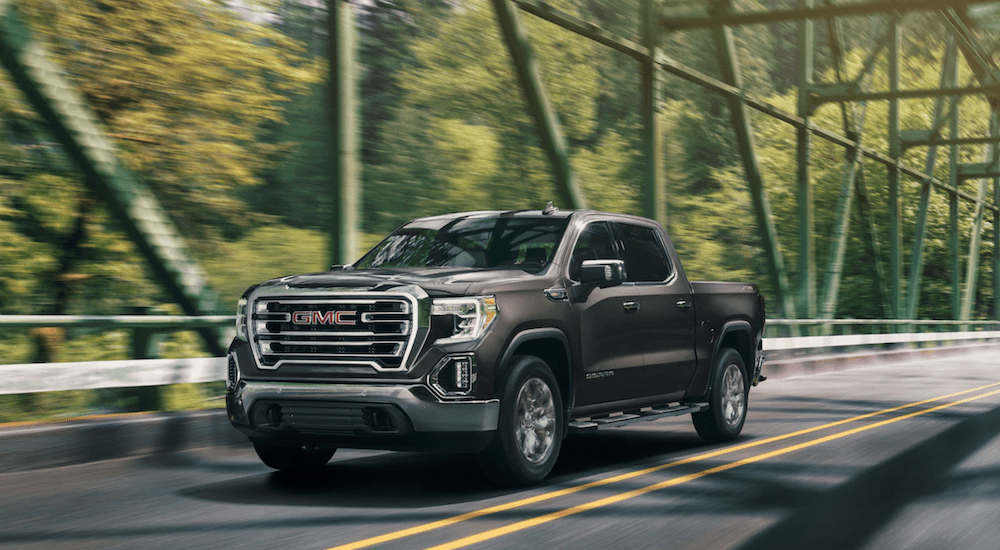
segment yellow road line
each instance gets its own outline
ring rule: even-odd
[[[579,513],[614,504],[662,489],[678,485],[713,474],[730,470],[852,435],[907,419],[998,394],[1000,390],[990,392],[903,415],[872,424],[840,432],[813,440],[772,451],[664,481],[633,490],[533,518],[429,548],[426,550],[453,550],[506,535]]]
[[[636,478],[669,468],[692,463],[775,442],[901,410],[993,387],[1000,386],[1000,382],[962,391],[857,416],[773,437],[733,446],[632,472],[627,473],[514,501],[466,513],[441,520],[330,548],[329,550],[356,550],[431,531],[469,520],[534,504],[569,495],[586,490]]]

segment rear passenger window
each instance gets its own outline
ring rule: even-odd
[[[580,277],[580,271],[583,260],[611,259],[615,260],[619,259],[615,251],[612,237],[607,222],[592,222],[586,226],[580,234],[574,248],[569,269],[569,275],[570,279],[578,281]]]
[[[660,282],[665,280],[671,275],[671,268],[664,249],[653,228],[616,222],[614,225],[621,248],[622,257],[624,261],[627,280],[633,282]]]

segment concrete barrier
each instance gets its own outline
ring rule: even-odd
[[[137,413],[91,417],[55,422],[0,424],[0,473],[57,467],[118,458],[169,453],[204,447],[226,446],[251,448],[247,438],[230,425],[223,409],[154,413]]]

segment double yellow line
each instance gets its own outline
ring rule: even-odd
[[[591,489],[632,479],[670,468],[701,461],[878,416],[1000,386],[999,382],[921,401],[915,402],[744,444],[732,446],[632,472],[606,478],[467,513],[335,547],[328,550],[355,550],[428,532],[469,520],[546,501]],[[434,547],[428,550],[452,550],[512,533],[586,511],[606,506],[662,489],[682,484],[699,478],[751,464],[918,416],[998,394],[1000,389],[992,391],[833,434],[686,475],[511,524]]]

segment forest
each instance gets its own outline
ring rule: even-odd
[[[121,160],[156,193],[224,303],[233,305],[246,286],[277,275],[327,269],[325,221],[331,209],[329,174],[326,2],[319,0],[17,0],[21,13],[83,95],[117,146]],[[356,0],[360,163],[363,192],[362,252],[413,217],[461,210],[540,208],[558,195],[489,0]],[[179,313],[102,203],[88,194],[79,173],[5,72],[0,73],[0,314],[78,314]],[[768,297],[773,294],[726,99],[675,77],[666,76],[661,122],[669,230],[690,279],[756,281]],[[641,214],[640,68],[634,59],[523,13],[545,87],[569,145],[571,164],[592,209]],[[739,27],[734,34],[746,89],[776,107],[796,112],[797,22]],[[751,111],[758,157],[790,280],[796,279],[797,228],[795,130],[781,121]],[[60,361],[128,358],[128,333],[111,331],[38,329],[12,332],[0,345],[5,364],[38,361],[41,341],[56,341],[46,359]],[[874,282],[876,259],[866,227],[855,207],[836,314],[848,318],[885,318],[884,295]],[[932,194],[918,319],[952,319],[948,196]],[[901,77],[903,89],[938,87],[948,32],[932,13],[913,12],[903,18]],[[818,266],[826,265],[846,150],[817,138],[812,153]],[[550,4],[638,43],[639,0],[559,0]],[[710,31],[663,32],[663,52],[700,71],[719,78],[719,60]],[[884,32],[885,15],[844,18],[844,79],[852,78]],[[864,175],[881,243],[888,242],[887,175],[883,165],[866,161]],[[902,178],[903,265],[908,269],[921,182]],[[886,152],[888,101],[870,101],[864,109],[864,144]],[[976,95],[962,101],[959,113],[963,136],[988,133],[989,103]],[[929,127],[934,99],[901,100],[900,124],[903,129]],[[816,81],[835,81],[827,25],[817,24]],[[978,279],[972,318],[992,318],[994,275],[987,267]],[[178,332],[160,343],[163,357],[205,355],[195,335]],[[960,202],[959,241],[964,267],[975,205]],[[837,103],[817,108],[814,123],[839,132],[842,114]],[[797,4],[782,0],[739,0],[737,9],[788,7]],[[877,58],[870,89],[887,90],[885,57]],[[983,162],[984,145],[960,147],[960,162]],[[907,149],[902,162],[923,168],[927,148]],[[992,266],[992,238],[983,236],[980,266]],[[948,180],[948,154],[941,151],[935,175]],[[958,81],[967,83],[973,74],[963,61]],[[978,180],[969,180],[964,191],[974,195]],[[986,37],[994,58],[1000,48]],[[984,232],[994,231],[987,215]]]

